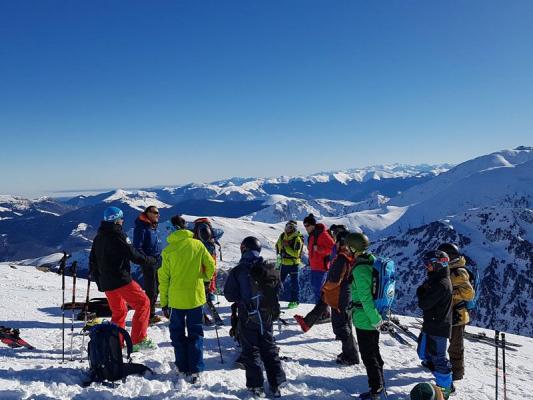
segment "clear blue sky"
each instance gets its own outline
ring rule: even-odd
[[[135,187],[213,180],[233,176],[266,176],[307,173],[382,163],[458,162],[500,149],[533,144],[533,0],[425,1],[298,1],[294,0],[242,1],[130,1],[16,1],[0,0],[0,193],[34,194],[63,189]]]

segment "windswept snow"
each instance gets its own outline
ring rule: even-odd
[[[224,363],[221,363],[214,328],[206,328],[204,341],[206,368],[200,385],[192,386],[178,379],[172,365],[174,357],[166,322],[149,328],[149,335],[160,345],[158,350],[141,354],[134,354],[134,361],[143,363],[153,369],[156,374],[143,377],[131,376],[114,388],[96,384],[84,389],[81,385],[89,362],[79,362],[82,339],[80,335],[81,323],[75,321],[74,340],[74,361],[70,361],[70,312],[67,312],[66,339],[66,362],[61,364],[61,278],[57,274],[40,272],[33,268],[20,266],[15,269],[0,264],[0,289],[3,294],[1,324],[20,329],[22,337],[35,346],[37,350],[12,349],[0,344],[0,399],[127,399],[131,398],[156,399],[251,399],[245,389],[245,375],[243,370],[233,369],[232,360],[238,355],[234,342],[228,335],[229,326],[229,305],[222,300],[220,307],[226,326],[220,328],[219,332]],[[333,361],[340,350],[340,343],[335,341],[330,324],[318,325],[306,334],[301,333],[292,319],[293,310],[284,309],[289,326],[275,332],[281,355],[289,358],[283,364],[289,383],[281,390],[285,399],[350,399],[368,388],[363,366],[340,367]],[[380,342],[385,365],[385,374],[390,400],[407,399],[410,390],[417,382],[432,381],[431,375],[420,367],[412,340],[410,346],[401,345],[384,333]],[[494,348],[487,344],[466,340],[466,379],[456,383],[455,400],[494,400]],[[526,399],[530,397],[530,386],[533,379],[533,339],[508,334],[506,340],[524,345],[506,353],[508,399]],[[86,280],[77,280],[77,301],[83,301]],[[409,324],[414,322],[413,318],[401,317],[402,322]],[[302,314],[311,307],[307,304],[297,310]],[[71,295],[71,281],[67,279],[67,294]],[[484,330],[468,327],[469,331],[475,332]],[[492,331],[484,331],[492,338]]]

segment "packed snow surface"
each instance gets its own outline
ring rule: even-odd
[[[205,330],[205,348],[206,370],[199,385],[192,386],[178,379],[172,363],[174,358],[166,322],[149,328],[149,335],[160,345],[158,350],[134,355],[134,361],[143,363],[153,369],[156,374],[143,377],[131,376],[114,388],[96,384],[84,389],[80,384],[84,378],[88,362],[79,360],[82,338],[80,334],[81,323],[76,322],[74,332],[74,361],[61,362],[61,279],[57,274],[41,272],[32,267],[0,265],[0,290],[3,295],[0,324],[20,329],[22,337],[35,346],[36,350],[12,349],[0,344],[0,399],[172,399],[176,398],[233,399],[250,398],[245,389],[245,375],[243,370],[233,368],[232,361],[238,354],[233,340],[228,336],[229,324],[229,305],[221,299],[220,310],[227,325],[219,329],[224,364],[220,361],[214,327]],[[275,331],[281,355],[289,358],[283,364],[289,381],[282,391],[283,397],[293,399],[313,398],[350,399],[368,388],[363,366],[340,367],[333,361],[340,350],[340,343],[335,341],[329,324],[316,326],[309,332],[303,335],[291,318],[295,311],[284,308],[283,317],[288,320],[289,326]],[[431,375],[420,367],[414,347],[401,345],[385,333],[380,339],[390,400],[408,399],[410,389],[418,382],[433,380]],[[466,341],[466,379],[457,383],[457,393],[453,398],[457,400],[483,400],[494,399],[494,348],[486,343]],[[507,334],[507,341],[522,344],[514,351],[506,351],[508,400],[530,398],[533,369],[533,339]],[[70,360],[70,312],[67,310],[66,359]],[[79,279],[77,283],[77,301],[83,301],[87,283]],[[71,278],[67,278],[67,291],[69,302],[72,293]],[[304,313],[312,307],[304,304],[297,309],[297,313]],[[408,324],[415,322],[413,318],[401,317],[402,322]],[[485,330],[469,327],[468,331],[476,332]],[[485,331],[492,337],[492,331]]]

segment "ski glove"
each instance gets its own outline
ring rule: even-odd
[[[169,310],[168,306],[164,306],[166,307],[162,307],[162,311],[164,316],[166,317],[164,318],[170,319],[170,308]]]

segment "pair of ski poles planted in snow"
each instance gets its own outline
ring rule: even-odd
[[[507,400],[506,379],[506,356],[505,352],[506,346],[506,342],[505,333],[501,333],[496,329],[494,338],[495,344],[495,352],[496,350],[495,359],[495,399],[498,400],[499,390],[499,370],[500,372],[499,363],[499,348],[501,343],[502,355],[502,365],[503,387],[503,399]],[[500,335],[501,337],[501,342],[500,341]]]
[[[62,276],[62,350],[62,362],[65,362],[65,311],[66,307],[65,298],[66,284],[65,286],[66,274],[66,260],[71,256],[65,252],[60,262],[60,267],[59,271]],[[70,330],[71,334],[70,341],[70,361],[74,361],[73,348],[74,327],[76,303],[76,291],[77,269],[77,261],[74,261],[70,268],[73,280],[72,293],[72,299],[71,308],[72,312],[71,319],[71,326]],[[87,323],[87,315],[89,298],[90,282],[90,277],[88,277],[88,282],[86,300],[84,305],[85,323]],[[80,361],[82,361],[84,347],[85,335],[83,335],[82,342],[82,347],[80,352],[81,356]]]

